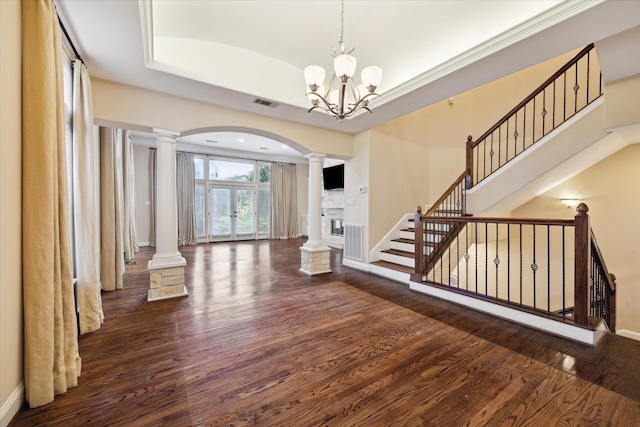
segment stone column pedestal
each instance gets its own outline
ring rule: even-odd
[[[301,252],[301,264],[300,271],[309,275],[314,275],[326,273],[331,273],[330,264],[330,253],[331,249],[325,245],[318,247],[307,247],[303,246],[300,248]]]
[[[157,268],[149,268],[150,274],[150,288],[148,292],[148,301],[153,301],[184,296],[188,296],[188,292],[185,286],[184,266],[175,266],[177,267]]]

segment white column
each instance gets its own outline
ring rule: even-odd
[[[330,267],[330,248],[322,241],[322,208],[321,204],[322,194],[322,184],[321,180],[322,168],[322,162],[325,155],[317,153],[311,153],[306,156],[309,160],[309,236],[308,240],[301,248],[301,266],[300,271],[310,275],[326,273],[331,272]]]
[[[156,171],[156,199],[155,222],[156,252],[148,264],[151,278],[150,289],[148,293],[148,301],[185,296],[188,295],[184,282],[184,268],[186,261],[178,250],[177,204],[176,183],[176,160],[175,145],[179,132],[160,129],[153,129],[157,140]]]

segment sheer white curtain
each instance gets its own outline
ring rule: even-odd
[[[279,163],[272,163],[271,168],[271,191],[270,239],[280,239],[298,237],[297,190],[297,182],[295,165]]]
[[[122,277],[125,271],[123,238],[124,228],[124,211],[122,173],[122,153],[125,140],[125,133],[122,129],[100,128],[101,174],[100,178],[101,214],[101,273],[102,289],[109,291],[123,288]]]
[[[59,26],[53,3],[49,0],[21,1],[22,13],[22,253],[24,338],[24,378],[26,399],[32,408],[52,401],[55,395],[66,392],[68,388],[75,387],[81,370],[81,363],[78,351],[77,326],[71,261],[67,179],[65,153],[65,125],[62,76],[63,69]]]
[[[197,245],[197,235],[195,225],[195,178],[194,155],[191,153],[177,152],[176,157],[177,164],[176,169],[177,203],[178,213],[177,217],[178,225],[178,244],[182,246],[187,245]]]
[[[123,155],[123,192],[124,222],[123,245],[127,260],[134,260],[139,248],[136,221],[136,204],[135,179],[133,144],[127,132],[124,140]]]
[[[99,182],[99,141],[94,141],[92,104],[90,79],[86,66],[77,59],[74,63],[73,92],[73,169],[74,213],[77,291],[80,330],[82,334],[99,329],[104,319],[101,300],[100,257],[100,215]]]

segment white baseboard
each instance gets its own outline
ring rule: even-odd
[[[146,247],[150,246],[150,242],[138,242],[138,246],[141,247]]]
[[[349,267],[365,272],[369,273],[369,264],[364,263],[346,258],[343,258],[343,265]]]
[[[640,341],[640,333],[631,330],[623,329],[618,329],[616,332],[617,335],[623,336],[632,339]]]
[[[0,408],[0,427],[6,427],[21,408],[23,404],[25,399],[24,392],[24,382],[21,382],[13,391],[9,396],[5,402],[3,402]]]
[[[600,322],[597,329],[594,331],[577,327],[570,324],[542,317],[505,306],[494,304],[493,303],[425,284],[416,282],[410,282],[410,289],[475,309],[489,314],[498,317],[534,328],[548,333],[584,343],[593,346],[606,330],[605,322]]]

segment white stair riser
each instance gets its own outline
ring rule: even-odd
[[[391,245],[391,249],[399,250],[413,253],[415,248],[415,245],[411,243],[406,243],[394,241],[391,241],[390,244]]]
[[[442,237],[442,235],[438,234],[427,234],[424,239],[428,242],[434,243],[438,243]],[[412,240],[416,237],[415,234],[409,231],[401,231],[400,234],[400,238],[403,239],[408,239]]]
[[[413,258],[409,258],[383,252],[380,254],[381,260],[401,265],[408,267],[415,267],[415,262]]]
[[[409,239],[413,239],[415,238],[415,234],[414,232],[406,231],[400,231],[399,236],[400,238]]]
[[[440,241],[442,237],[440,233],[436,234],[426,233],[425,238],[426,242],[432,242],[436,243]],[[415,238],[415,234],[414,232],[404,231],[400,231],[400,238],[409,239],[413,239]]]

